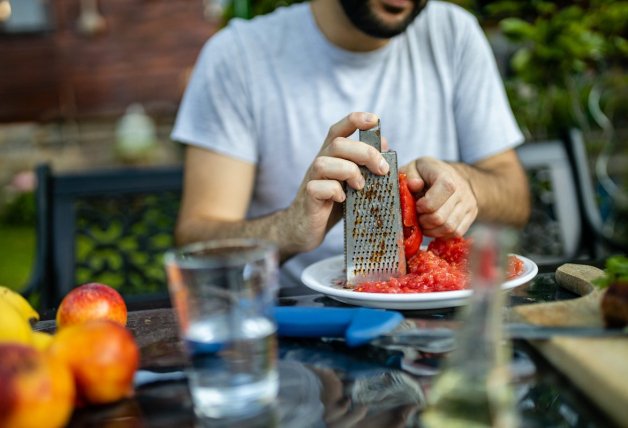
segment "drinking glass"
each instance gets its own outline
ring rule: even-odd
[[[190,362],[187,372],[195,411],[198,416],[208,418],[229,418],[249,416],[261,412],[276,400],[278,389],[276,325],[272,313],[278,287],[278,254],[274,244],[250,239],[230,239],[203,242],[168,251],[164,257],[170,295],[176,311],[180,331]]]

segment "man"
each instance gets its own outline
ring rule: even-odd
[[[449,3],[402,0],[317,0],[284,8],[250,21],[232,20],[227,28],[212,37],[202,51],[181,106],[173,134],[175,140],[186,143],[184,194],[177,229],[178,243],[225,237],[257,237],[277,242],[283,262],[281,286],[298,285],[302,269],[313,262],[343,252],[342,225],[337,224],[345,198],[343,183],[359,190],[364,182],[357,165],[363,165],[376,174],[388,173],[388,166],[379,153],[351,136],[358,129],[371,129],[381,119],[382,133],[408,174],[411,190],[421,196],[416,205],[425,236],[462,236],[476,219],[519,225],[525,224],[529,211],[527,180],[513,148],[523,140],[507,102],[492,53],[475,19],[462,9]]]

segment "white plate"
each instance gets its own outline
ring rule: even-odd
[[[466,290],[420,293],[408,293],[394,294],[358,292],[342,288],[339,284],[345,279],[344,266],[344,256],[343,254],[325,259],[308,266],[302,273],[301,279],[307,287],[344,303],[360,306],[377,308],[410,310],[443,308],[460,306],[465,304],[472,291]],[[538,274],[538,267],[532,260],[519,255],[515,255],[524,263],[522,274],[502,284],[503,289],[507,290],[529,282]]]

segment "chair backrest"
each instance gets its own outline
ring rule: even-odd
[[[167,289],[162,260],[163,252],[174,244],[173,236],[182,185],[182,170],[181,166],[113,169],[71,173],[53,174],[49,165],[39,165],[36,170],[38,182],[36,199],[37,209],[37,251],[34,273],[26,292],[39,292],[41,310],[55,307],[66,293],[77,285],[88,282],[102,282],[117,288],[129,304],[136,307],[151,300],[167,300]]]
[[[532,199],[532,211],[530,220],[524,229],[521,238],[520,252],[540,265],[550,265],[579,260],[595,260],[601,256],[600,238],[596,232],[596,226],[600,221],[593,191],[585,148],[579,132],[573,130],[562,139],[530,142],[518,147],[517,151],[522,163],[528,174]]]

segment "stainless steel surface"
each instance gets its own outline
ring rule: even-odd
[[[379,176],[372,173],[365,167],[359,167],[365,179],[364,189],[357,191],[347,186],[347,198],[345,204],[344,222],[345,232],[345,261],[347,284],[354,285],[367,281],[387,280],[393,276],[398,276],[406,273],[406,262],[404,252],[402,223],[399,196],[397,158],[395,152],[381,153],[391,168],[387,175]],[[381,152],[381,139],[379,123],[376,128],[360,132],[360,141],[371,145]]]

